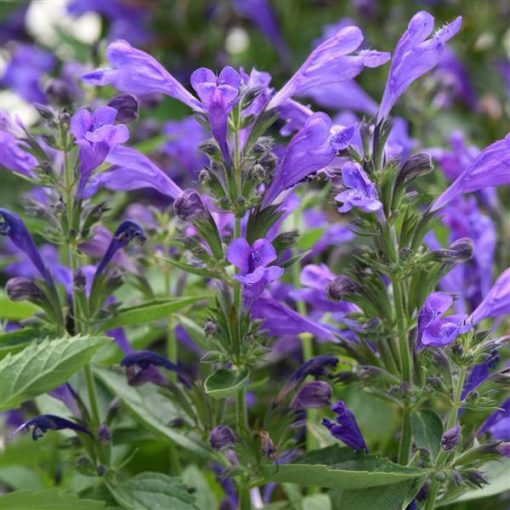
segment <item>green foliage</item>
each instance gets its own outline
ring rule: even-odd
[[[76,495],[68,491],[53,488],[39,491],[19,491],[7,494],[0,497],[0,507],[4,510],[28,510],[32,509],[43,510],[113,510],[113,508],[105,506],[105,502],[88,499],[81,499]]]
[[[249,370],[243,370],[239,372],[222,368],[212,373],[204,382],[205,391],[211,398],[220,399],[235,395],[244,384],[246,384],[250,374]]]
[[[424,410],[413,414],[411,418],[412,422],[412,429],[415,445],[420,448],[425,448],[429,450],[433,457],[435,457],[439,451],[441,437],[443,433],[443,426],[440,418],[433,410]]]

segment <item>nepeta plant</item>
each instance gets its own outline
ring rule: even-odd
[[[351,80],[365,69],[383,66],[391,54],[362,48],[362,30],[350,25],[321,41],[282,88],[274,90],[269,73],[224,67],[219,73],[202,67],[190,74],[192,93],[154,58],[121,39],[108,44],[105,66],[82,75],[92,94],[108,84],[123,94],[80,107],[38,106],[42,121],[34,131],[1,114],[2,165],[32,186],[22,200],[34,214],[26,216],[28,227],[15,212],[0,208],[0,230],[11,258],[5,290],[11,302],[27,301],[35,305],[17,324],[9,323],[1,340],[2,411],[14,418],[22,405],[23,421],[11,431],[9,441],[22,441],[21,434],[31,429],[34,440],[54,431],[71,430],[54,440],[65,448],[65,468],[84,475],[77,490],[93,509],[102,503],[123,508],[199,508],[213,483],[222,495],[221,508],[289,508],[307,492],[321,504],[340,509],[435,509],[493,481],[484,473],[488,462],[509,457],[508,364],[504,360],[510,311],[510,268],[500,273],[492,285],[491,219],[484,213],[488,189],[510,184],[510,134],[474,155],[439,196],[422,194],[420,184],[433,169],[432,157],[423,151],[402,156],[403,136],[390,111],[409,86],[438,64],[461,25],[460,17],[433,34],[434,17],[421,11],[410,20],[393,53],[380,106],[362,121],[341,123],[296,101],[322,87],[356,88]],[[182,129],[191,142],[165,149],[185,167],[203,166],[191,179],[176,182],[130,141],[129,124],[138,118],[142,95],[158,92],[187,106],[192,117],[168,127],[169,135]],[[355,395],[366,395],[397,423],[387,441],[377,441],[378,424],[359,420],[349,404]],[[138,448],[155,439],[165,461],[139,469]],[[328,247],[352,246],[340,265],[325,254]],[[125,208],[124,219],[115,223],[113,234],[105,226]],[[126,208],[126,196],[143,199]],[[441,221],[451,228],[446,236],[439,226]],[[279,121],[282,138],[274,139]]]

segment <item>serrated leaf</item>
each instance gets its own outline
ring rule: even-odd
[[[168,318],[171,314],[181,310],[186,307],[203,299],[203,296],[191,296],[193,297],[171,298],[164,300],[157,300],[131,307],[122,308],[115,313],[113,317],[105,321],[101,325],[101,330],[105,331],[110,329],[132,325],[137,325],[161,319]]]
[[[267,481],[294,483],[306,486],[312,485],[322,487],[349,490],[358,490],[394,484],[402,482],[420,479],[428,473],[424,470],[409,468],[395,464],[387,459],[377,457],[334,445],[320,450],[316,450],[298,459],[294,463],[281,465],[276,473],[272,465],[262,465],[262,473]]]
[[[154,510],[158,509],[185,510],[200,510],[195,504],[195,497],[187,491],[186,488],[178,478],[168,476],[161,473],[145,472],[123,482],[116,486],[109,485],[110,491],[117,502],[127,509],[134,510]]]
[[[440,418],[433,410],[425,410],[412,414],[411,418],[412,430],[414,441],[417,447],[427,449],[431,452],[433,459],[439,451],[441,438],[443,431],[443,426]]]
[[[29,327],[0,334],[0,358],[5,357],[9,352],[13,354],[22,350],[28,346],[28,345],[37,340],[42,340],[49,337],[49,331],[41,327],[37,328],[33,327]]]
[[[7,494],[0,497],[0,508],[7,510],[27,510],[31,509],[44,510],[113,510],[112,507],[106,507],[104,502],[90,499],[81,499],[76,495],[70,492],[52,488],[38,491],[18,491]]]
[[[0,319],[17,321],[28,318],[41,311],[39,307],[28,301],[12,301],[8,299],[6,295],[2,292],[0,295]]]
[[[204,387],[206,394],[215,399],[222,399],[233,395],[237,393],[241,386],[245,384],[250,374],[249,370],[244,370],[239,372],[222,368],[217,370],[212,374],[208,376],[204,382]]]
[[[155,433],[178,444],[184,448],[191,451],[204,458],[211,458],[211,450],[197,435],[191,432],[181,432],[168,424],[175,418],[182,418],[186,415],[179,409],[175,407],[172,401],[162,395],[155,386],[148,384],[138,387],[133,387],[128,385],[125,377],[111,370],[97,369],[95,371],[98,377],[112,394],[120,399],[133,415],[144,425]]]
[[[14,355],[10,354],[0,361],[0,411],[16,408],[23,402],[55,388],[66,382],[70,377],[88,363],[96,351],[111,341],[105,337],[82,337],[68,337],[55,340],[46,340],[40,343],[31,345]]]

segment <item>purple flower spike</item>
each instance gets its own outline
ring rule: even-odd
[[[266,206],[271,204],[283,191],[295,185],[309,175],[323,168],[333,161],[337,151],[331,142],[331,120],[326,114],[319,112],[310,116],[303,127],[293,138],[288,145],[278,165],[272,182],[264,195],[262,204]]]
[[[410,21],[407,29],[398,42],[393,56],[390,70],[385,89],[377,117],[379,121],[387,117],[391,109],[397,100],[415,80],[435,67],[441,59],[445,50],[445,44],[457,33],[461,26],[462,18],[458,17],[451,24],[447,24],[427,40],[434,27],[434,17],[425,11],[419,11]]]
[[[337,83],[354,78],[366,67],[377,67],[387,62],[390,57],[389,53],[364,50],[354,55],[348,55],[359,48],[363,40],[363,35],[360,29],[354,26],[349,26],[338,31],[334,36],[329,38],[314,49],[304,63],[284,86],[271,100],[267,108],[272,109],[277,107],[293,96],[306,94],[308,90],[318,86]]]
[[[47,283],[52,286],[54,285],[52,277],[42,258],[40,253],[25,225],[19,216],[12,212],[0,207],[0,235],[8,236],[16,247],[27,255],[33,264]]]
[[[84,433],[92,437],[92,435],[84,426],[66,419],[53,415],[48,414],[36,417],[24,423],[15,430],[14,435],[22,431],[29,430],[32,426],[32,436],[34,440],[37,440],[45,434],[49,430],[62,430],[66,429],[73,430]]]
[[[460,439],[461,427],[457,425],[444,432],[441,438],[441,446],[443,450],[448,451],[452,450],[456,447]]]
[[[354,416],[352,412],[346,407],[344,401],[339,401],[331,408],[337,415],[335,422],[333,422],[328,419],[323,419],[322,424],[329,429],[332,435],[343,442],[348,446],[356,450],[363,450],[368,453],[368,448]]]
[[[510,184],[510,133],[504,139],[497,141],[485,148],[457,178],[432,204],[430,208],[430,213],[435,212],[443,208],[447,205],[460,194],[473,192],[482,190],[488,187],[492,187]]]
[[[489,377],[491,370],[495,368],[499,360],[498,352],[495,349],[484,362],[474,366],[471,371],[468,378],[465,383],[461,395],[461,400],[465,399],[467,395],[473,391],[485,381]]]
[[[478,432],[479,435],[486,433],[490,433],[495,440],[510,441],[510,397],[500,407],[500,409],[491,414],[485,421],[480,428]],[[508,445],[506,450],[508,453]]]
[[[23,136],[23,131],[18,124],[13,122],[7,114],[0,112],[0,166],[6,169],[31,178],[35,177],[34,169],[38,163],[37,159],[31,154],[25,150],[26,144],[18,138]]]
[[[201,105],[203,109],[207,114],[212,133],[221,148],[225,160],[230,161],[230,157],[227,142],[227,131],[228,117],[235,105],[237,101],[242,80],[240,74],[231,67],[227,65],[217,77],[210,69],[204,68],[200,68],[193,72],[190,79],[191,84],[193,88],[197,93],[201,101]]]
[[[202,111],[196,99],[162,66],[152,57],[143,51],[133,48],[127,41],[119,40],[110,44],[106,52],[106,56],[111,68],[97,69],[82,76],[83,80],[92,85],[112,85],[123,92],[139,95],[145,95],[153,93],[163,93],[180,101],[195,111]]]
[[[226,425],[218,425],[213,429],[209,435],[209,442],[212,448],[216,450],[220,450],[227,447],[232,446],[236,443],[237,439],[232,429]]]
[[[343,205],[337,210],[342,213],[350,211],[354,207],[358,208],[364,212],[368,213],[380,211],[382,208],[382,204],[379,200],[377,189],[366,174],[359,165],[352,163],[346,163],[342,170],[342,177],[343,185],[348,189],[336,195],[335,200]]]
[[[470,328],[466,323],[466,315],[462,314],[454,315],[442,318],[443,314],[449,309],[452,304],[453,300],[449,295],[439,292],[435,292],[428,297],[419,313],[418,320],[418,341],[420,346],[440,347],[451,344],[459,334],[467,332]]]
[[[495,318],[504,315],[510,315],[510,268],[508,268],[499,276],[491,289],[485,298],[475,310],[468,318],[468,322],[475,324],[477,324],[486,318]]]
[[[133,240],[143,243],[145,240],[143,230],[139,225],[132,221],[126,220],[120,224],[115,232],[111,241],[102,259],[99,264],[95,273],[96,277],[102,273],[110,262],[118,250],[126,247]]]
[[[323,381],[312,381],[312,382],[305,384],[297,393],[291,403],[291,409],[298,410],[312,408],[319,408],[329,406],[331,403],[332,390],[329,384]]]

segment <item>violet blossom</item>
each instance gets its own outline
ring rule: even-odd
[[[1,113],[0,122],[0,167],[1,167],[29,178],[36,178],[34,170],[38,163],[37,159],[29,152],[27,151],[28,145],[23,141],[18,138],[17,133],[21,134],[4,114],[5,113]]]
[[[332,390],[329,384],[323,381],[312,381],[302,386],[294,397],[291,403],[291,408],[295,410],[314,408],[319,408],[329,406],[331,403]]]
[[[38,440],[40,438],[49,430],[63,430],[67,429],[86,434],[92,437],[92,434],[84,426],[77,423],[55,415],[45,414],[31,419],[19,426],[14,433],[15,434],[32,429],[32,436],[34,440]]]
[[[510,315],[510,268],[508,268],[497,278],[493,286],[489,292],[467,320],[469,323],[476,324],[487,318],[496,318],[503,315]]]
[[[425,11],[420,11],[411,19],[406,30],[398,42],[393,55],[389,74],[377,118],[378,122],[387,117],[392,107],[398,99],[415,80],[436,66],[444,54],[446,42],[457,33],[461,26],[462,18],[458,17],[450,24],[446,25],[434,34],[431,38],[427,39],[434,27],[434,17]]]
[[[209,443],[214,450],[220,450],[227,447],[232,446],[237,442],[237,439],[234,432],[229,426],[225,425],[218,425],[210,432],[209,437]]]
[[[497,440],[510,441],[510,398],[509,398],[499,406],[500,408],[489,416],[483,423],[478,431],[478,435],[489,433],[493,439]]]
[[[362,450],[368,453],[368,448],[363,437],[353,413],[345,405],[344,401],[339,401],[330,408],[337,414],[334,422],[328,419],[323,419],[322,423],[330,432],[333,437],[340,440],[350,447],[356,450]]]

